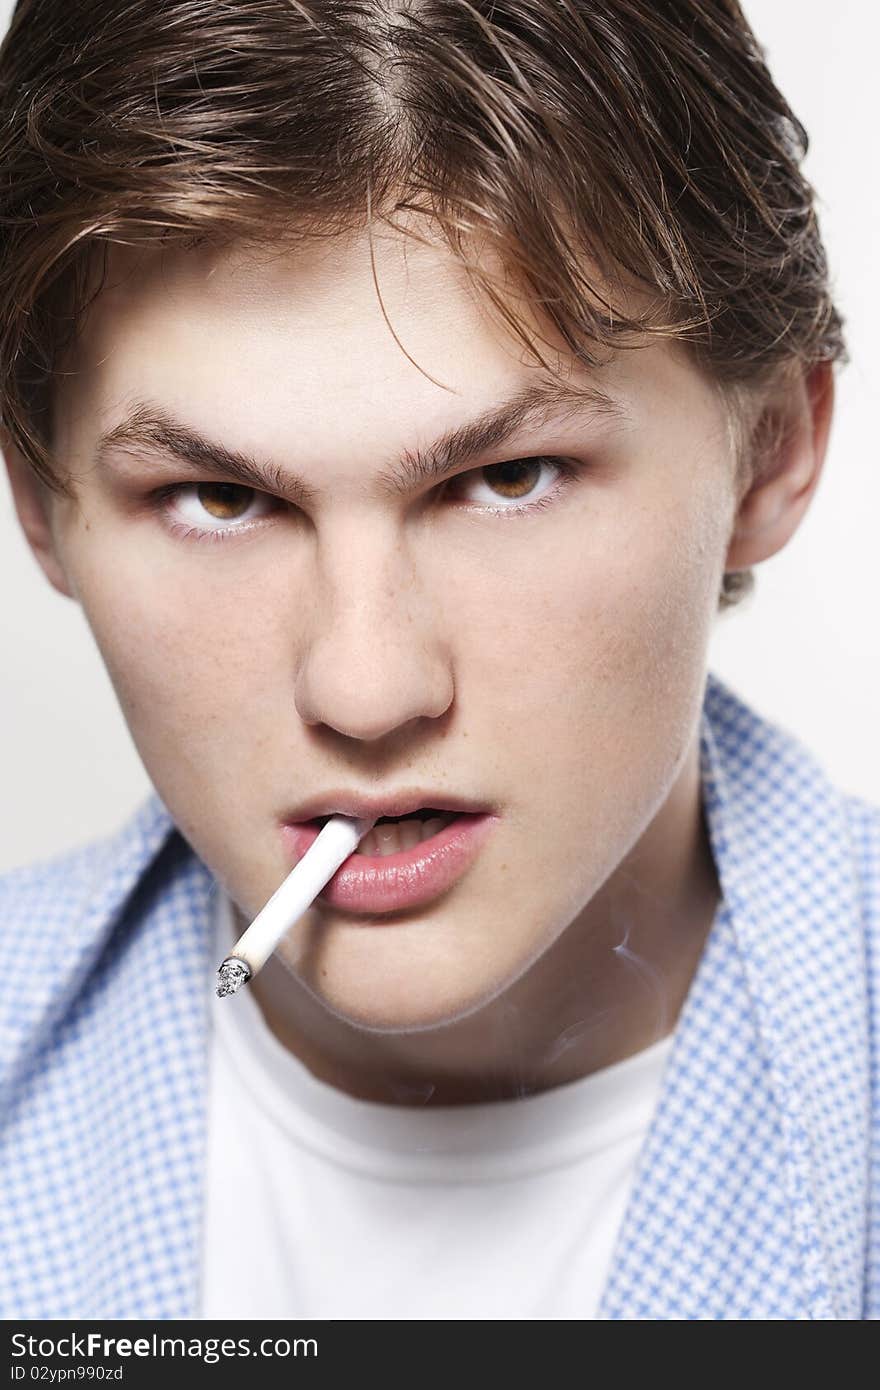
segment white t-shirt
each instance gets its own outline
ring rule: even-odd
[[[214,997],[201,1312],[204,1318],[431,1319],[588,1319],[596,1316],[640,1148],[653,1112],[672,1042],[672,1034],[630,1058],[570,1084],[519,1099],[448,1107],[397,1106],[356,1099],[315,1078],[269,1029],[252,994],[246,988],[230,999]],[[227,955],[236,935],[228,897],[219,894],[216,915],[216,960]]]

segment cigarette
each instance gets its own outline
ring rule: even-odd
[[[221,997],[235,993],[259,971],[285,935],[308,908],[339,867],[354,851],[376,822],[374,818],[357,818],[335,815],[328,820],[309,849],[238,940],[217,971],[217,995]]]

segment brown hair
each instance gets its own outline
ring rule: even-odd
[[[53,492],[69,492],[51,460],[51,381],[88,302],[94,267],[112,242],[334,235],[400,209],[429,213],[517,336],[547,365],[511,306],[510,283],[526,286],[578,360],[593,365],[599,350],[646,330],[683,340],[733,399],[781,368],[843,358],[842,323],[831,300],[811,189],[799,171],[807,136],[776,87],[736,0],[251,0],[19,0],[0,54],[0,120],[3,176],[0,191],[0,421],[39,477]],[[590,263],[605,283],[648,289],[649,308],[621,313],[586,275]],[[503,291],[468,260],[467,245],[475,240],[493,246],[511,278]],[[725,575],[719,608],[730,607],[754,586],[751,570]]]

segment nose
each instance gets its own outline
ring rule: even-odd
[[[403,541],[367,535],[366,525],[355,535],[338,536],[319,556],[313,592],[316,596],[310,630],[303,647],[297,673],[295,703],[298,713],[306,724],[327,726],[348,737],[368,742],[383,739],[418,718],[440,718],[452,703],[454,688],[452,664],[441,615],[442,590],[429,571],[419,576]]]

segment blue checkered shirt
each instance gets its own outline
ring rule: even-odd
[[[880,978],[880,808],[836,789],[815,757],[794,736],[760,716],[710,672],[701,715],[700,748],[704,807],[723,899],[678,1021],[658,1103],[644,1143],[599,1311],[602,1319],[872,1319],[880,1315],[880,1089],[877,1075]],[[4,1318],[190,1318],[198,1316],[211,992],[217,963],[212,956],[213,877],[183,838],[154,793],[119,833],[77,851],[0,876],[0,1163],[5,1193],[0,1209],[0,1315]],[[171,958],[179,968],[169,979],[159,963]]]

